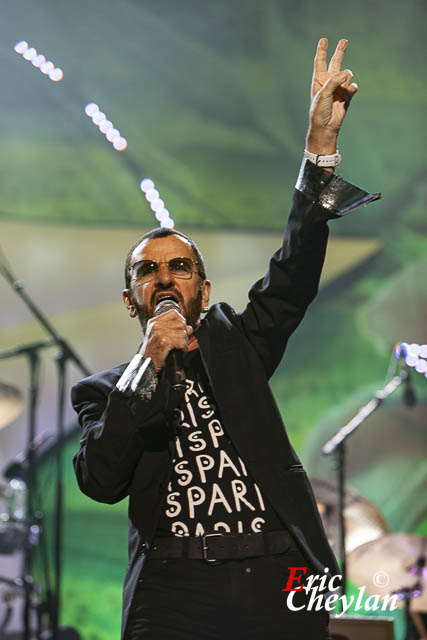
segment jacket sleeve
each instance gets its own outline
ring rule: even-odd
[[[134,394],[125,393],[102,379],[102,374],[82,380],[72,388],[72,403],[83,431],[79,450],[73,459],[73,463],[79,486],[83,493],[97,501],[112,504],[119,501],[128,495],[134,472],[144,450],[156,448],[167,448],[168,438],[166,412],[168,389],[166,381],[162,378],[150,398]]]
[[[370,194],[350,184],[339,177],[320,168],[306,160],[303,162],[293,196],[291,208],[281,247],[272,257],[265,277],[254,284],[249,293],[249,302],[246,308],[240,315],[242,329],[257,351],[263,362],[269,378],[281,360],[289,338],[302,319],[308,306],[317,293],[327,245],[328,233],[327,219],[342,217],[361,205],[380,198],[381,194]]]

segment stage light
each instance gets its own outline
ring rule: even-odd
[[[97,104],[93,102],[89,103],[85,106],[85,112],[87,116],[92,117],[95,113],[99,111],[99,108]]]
[[[145,178],[141,180],[140,185],[140,189],[145,193],[150,190],[153,189],[154,189],[154,183],[151,179],[147,178]]]
[[[106,135],[106,137],[109,142],[113,142],[114,140],[120,136],[120,132],[115,128],[114,127],[109,129]]]
[[[98,126],[99,125],[104,121],[107,120],[106,114],[101,111],[98,111],[93,114],[92,119],[93,123]]]
[[[49,73],[49,77],[53,82],[58,82],[62,80],[64,76],[63,70],[57,67],[56,67]]]
[[[425,373],[427,370],[427,361],[423,359],[418,359],[418,360],[415,365],[415,370],[419,373]]]
[[[165,219],[169,217],[169,211],[165,208],[158,210],[155,214],[156,219],[160,222]]]
[[[36,49],[33,47],[29,47],[31,48],[26,49],[24,53],[23,54],[23,58],[29,61],[33,60],[38,54]]]
[[[106,119],[99,125],[99,129],[102,133],[106,134],[113,126],[112,122]]]
[[[128,144],[126,138],[120,136],[114,140],[113,143],[113,147],[118,151],[122,151],[126,149]]]
[[[14,49],[17,53],[21,55],[29,48],[29,43],[24,40],[21,41],[15,44]]]
[[[172,218],[168,217],[161,221],[160,226],[164,228],[170,228],[170,229],[174,227],[174,222]]]
[[[405,362],[408,366],[413,367],[414,367],[418,359],[417,356],[413,356],[408,354],[405,358]]]
[[[55,67],[52,61],[47,61],[41,65],[40,70],[43,74],[48,75],[51,73],[51,72]]]
[[[163,209],[165,204],[163,200],[160,198],[158,198],[152,201],[151,200],[150,206],[153,212],[156,212]]]
[[[407,353],[408,355],[418,357],[420,345],[419,345],[416,343],[411,343],[407,348]]]
[[[151,202],[159,198],[159,194],[160,195],[158,190],[154,188],[152,188],[145,193],[145,197],[148,202]]]
[[[34,67],[39,68],[46,62],[46,59],[44,55],[43,54],[39,54],[39,55],[32,59],[31,63],[32,63]]]

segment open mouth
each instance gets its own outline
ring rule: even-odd
[[[155,305],[162,301],[169,300],[176,302],[179,306],[179,300],[177,296],[176,295],[169,292],[161,292],[156,295],[154,301]]]

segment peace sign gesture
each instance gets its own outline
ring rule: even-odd
[[[352,82],[353,74],[349,69],[341,70],[341,65],[349,42],[343,38],[339,42],[327,68],[327,56],[328,42],[327,38],[321,38],[318,43],[314,64],[314,68],[311,89],[310,124],[307,140],[307,149],[313,153],[318,153],[326,155],[335,153],[338,134],[351,100],[358,88],[357,84]]]

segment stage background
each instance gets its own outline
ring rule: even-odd
[[[320,447],[393,373],[391,350],[396,341],[426,342],[426,128],[427,90],[425,80],[427,10],[422,0],[341,2],[250,0],[208,2],[159,0],[109,2],[4,0],[0,9],[1,95],[0,213],[1,245],[13,271],[62,335],[68,339],[93,372],[128,360],[137,347],[140,333],[121,305],[122,267],[128,247],[156,222],[138,186],[142,177],[153,178],[178,228],[192,235],[202,248],[213,285],[213,301],[225,300],[242,310],[249,285],[263,274],[268,258],[279,244],[304,145],[312,61],[318,37],[327,36],[333,49],[340,36],[351,40],[346,60],[360,86],[341,135],[342,176],[370,191],[381,191],[384,199],[330,224],[331,239],[319,296],[293,338],[271,384],[293,442],[312,478],[335,480],[331,461],[321,457]],[[65,475],[64,571],[62,622],[77,627],[85,640],[116,640],[119,636],[122,580],[127,563],[127,500],[115,506],[98,505],[78,492],[71,463],[80,438],[68,400],[66,414],[70,435],[64,453]],[[391,531],[427,533],[425,503],[427,470],[425,461],[426,379],[412,375],[419,403],[412,410],[403,406],[400,392],[388,401],[351,440],[349,448],[349,483],[380,508]],[[23,344],[46,335],[5,281],[1,281],[1,349]],[[38,432],[54,432],[56,411],[55,350],[43,353]],[[85,103],[95,100],[128,140],[128,150],[117,154],[84,113]],[[12,49],[23,38],[64,70],[64,80],[55,85]],[[24,414],[0,432],[1,469],[25,446],[26,423]],[[48,456],[39,472],[48,543],[52,543],[51,518],[55,483],[53,458]],[[27,400],[28,370],[23,358],[1,362],[0,380],[19,386]],[[20,555],[0,556],[2,575],[19,575]],[[82,375],[71,365],[66,390]],[[403,637],[402,617],[396,614],[398,639]],[[17,599],[13,626],[19,627]]]

